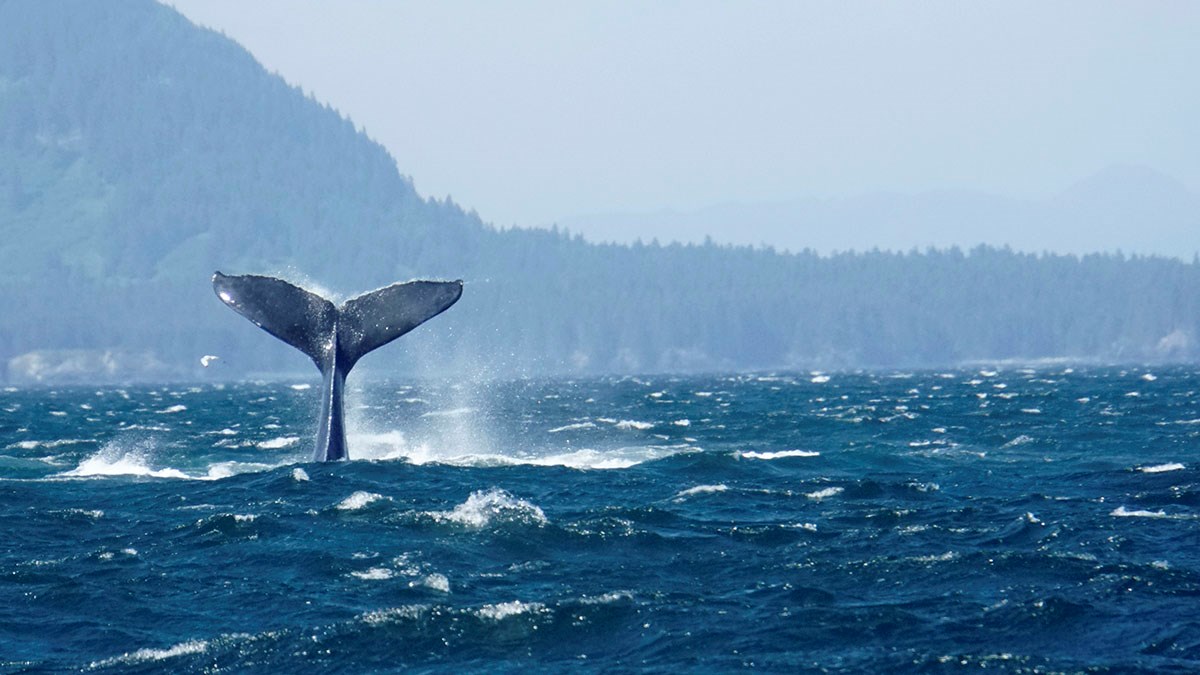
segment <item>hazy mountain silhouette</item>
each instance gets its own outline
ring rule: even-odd
[[[611,214],[565,218],[559,224],[594,241],[628,242],[656,237],[661,241],[701,242],[708,236],[721,243],[759,245],[768,242],[780,249],[795,251],[811,249],[824,253],[877,247],[882,250],[907,251],[913,248],[989,245],[1029,252],[1051,252],[1075,254],[1114,252],[1169,256],[1189,260],[1200,250],[1200,196],[1169,176],[1145,167],[1113,165],[1047,199],[1021,199],[973,191],[936,191],[913,194],[875,193],[835,199],[801,199],[779,203],[720,205],[694,211]]]

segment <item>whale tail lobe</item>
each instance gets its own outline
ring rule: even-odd
[[[280,279],[256,275],[229,276],[216,271],[213,277],[214,291],[225,304],[264,330],[309,356],[324,376],[322,416],[314,460],[345,459],[344,425],[342,419],[342,387],[346,376],[361,357],[403,335],[452,306],[461,297],[463,282],[415,281],[394,284],[350,299],[338,307],[328,300]]]

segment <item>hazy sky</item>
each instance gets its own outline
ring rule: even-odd
[[[423,194],[453,198],[497,225],[535,226],[589,213],[694,209],[725,202],[781,201],[803,196],[837,196],[877,190],[920,191],[947,188],[977,188],[1020,197],[1051,194],[1111,164],[1142,164],[1172,175],[1195,191],[1200,183],[1200,2],[702,2],[399,2],[391,0],[170,0],[193,21],[220,30],[248,48],[264,65],[348,116],[389,149]]]

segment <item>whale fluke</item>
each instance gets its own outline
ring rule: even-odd
[[[309,356],[323,375],[321,417],[313,459],[318,462],[347,459],[343,406],[344,379],[361,357],[403,335],[450,307],[460,298],[464,282],[416,281],[394,284],[350,299],[338,307],[328,300],[281,279],[256,275],[231,276],[216,272],[212,278],[214,291],[224,303],[266,331]]]

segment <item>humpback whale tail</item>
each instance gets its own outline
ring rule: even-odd
[[[231,276],[216,272],[213,277],[214,291],[224,303],[266,331],[309,356],[323,375],[321,417],[313,461],[339,460],[347,458],[343,408],[344,378],[363,355],[405,334],[453,305],[461,297],[463,282],[415,281],[395,284],[352,298],[338,307],[328,300],[280,279],[255,275]]]

